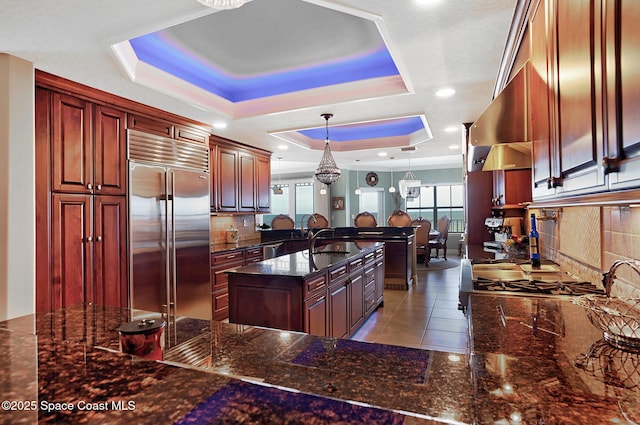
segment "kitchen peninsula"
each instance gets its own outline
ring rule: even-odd
[[[286,330],[301,331],[322,336],[346,337],[353,334],[366,319],[383,301],[384,269],[384,245],[379,242],[354,241],[326,243],[312,252],[308,249],[228,270],[229,294],[229,320],[233,323],[263,326]]]

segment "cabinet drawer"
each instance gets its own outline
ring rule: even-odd
[[[368,313],[375,305],[376,301],[375,292],[371,292],[373,293],[365,293],[364,298],[365,313]]]
[[[375,256],[376,258],[380,258],[383,257],[384,253],[384,248],[380,248],[375,251]]]
[[[365,282],[370,282],[374,280],[375,278],[375,264],[372,264],[372,265],[365,268],[365,273],[364,271],[365,277]]]
[[[344,265],[330,271],[330,280],[332,283],[342,277],[347,275],[347,265]]]
[[[245,253],[247,260],[251,259],[258,258],[262,261],[263,253],[262,247],[252,247],[245,250]]]
[[[376,252],[368,252],[364,257],[364,264],[366,265],[374,261],[376,256]]]
[[[373,279],[372,281],[366,282],[365,281],[364,294],[366,300],[367,295],[370,294],[373,296],[375,296],[375,282]]]
[[[361,257],[359,258],[357,258],[349,262],[349,270],[352,271],[362,267],[363,265],[363,258]]]
[[[212,316],[214,320],[224,320],[228,318],[229,295],[227,290],[220,290],[212,293]]]
[[[304,295],[306,299],[308,295],[309,296],[321,292],[326,288],[327,284],[326,277],[325,275],[321,275],[316,277],[305,280],[304,284],[305,286],[305,293]]]
[[[226,251],[221,253],[211,254],[211,265],[216,266],[232,262],[240,262],[240,266],[244,260],[244,250],[235,250],[233,251]]]

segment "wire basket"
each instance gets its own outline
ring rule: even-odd
[[[622,350],[612,346],[606,340],[599,340],[592,345],[587,352],[578,356],[575,361],[576,366],[580,368],[605,384],[626,389],[633,389],[640,388],[640,351],[636,351]]]
[[[604,274],[603,284],[604,283],[606,295],[589,294],[574,298],[573,302],[586,310],[589,320],[598,328],[603,331],[605,340],[615,346],[623,349],[629,347],[640,349],[640,298],[627,298],[611,297],[610,295],[617,268],[626,264],[632,266],[640,276],[640,269],[636,261],[616,261],[608,272]]]

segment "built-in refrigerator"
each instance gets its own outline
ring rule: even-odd
[[[130,273],[130,304],[134,317],[142,317],[151,313],[159,313],[167,319],[168,331],[181,318],[203,319],[207,321],[211,319],[210,250],[209,153],[208,146],[166,138],[128,130],[129,181],[128,200]]]

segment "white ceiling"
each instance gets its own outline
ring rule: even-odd
[[[461,166],[461,123],[475,121],[491,100],[515,5],[515,0],[297,0],[298,5],[289,0],[287,12],[275,14],[275,0],[256,0],[234,11],[212,11],[194,0],[62,0],[45,2],[33,0],[0,0],[0,51],[31,61],[36,68],[130,99],[209,124],[226,118],[229,126],[223,130],[211,130],[215,134],[274,152],[273,158],[281,158],[280,172],[314,170],[322,154],[320,150],[309,150],[289,143],[286,151],[277,147],[285,143],[273,133],[324,126],[320,113],[334,113],[330,126],[410,116],[424,116],[434,138],[417,145],[414,153],[402,152],[399,146],[333,153],[340,168],[357,168],[378,170],[407,168],[410,156],[412,169]],[[332,50],[350,51],[361,47],[355,34],[371,30],[341,25],[341,33],[322,24],[326,14],[335,11],[373,18],[410,92],[350,101],[340,101],[334,96],[317,96],[317,104],[271,113],[235,118],[132,81],[116,59],[111,46],[132,38],[216,13],[216,17],[241,17],[244,26],[240,34],[258,31],[270,40],[273,50],[268,53],[252,51],[251,45],[243,44],[249,37],[230,37],[218,43],[203,42],[193,47],[223,61],[236,72],[251,72],[295,65],[308,59],[318,60],[318,49],[326,49],[326,58]],[[322,7],[314,11],[315,24],[306,26],[313,43],[301,44],[300,38],[288,36],[299,22],[309,22],[301,14],[309,12],[304,3]],[[181,36],[192,40],[207,29],[196,25],[181,29]],[[443,87],[453,87],[457,92],[450,98],[437,98],[434,92]],[[221,31],[230,33],[236,26],[220,24]],[[450,126],[459,127],[457,132],[444,132]],[[387,158],[378,156],[379,151],[387,151]]]

